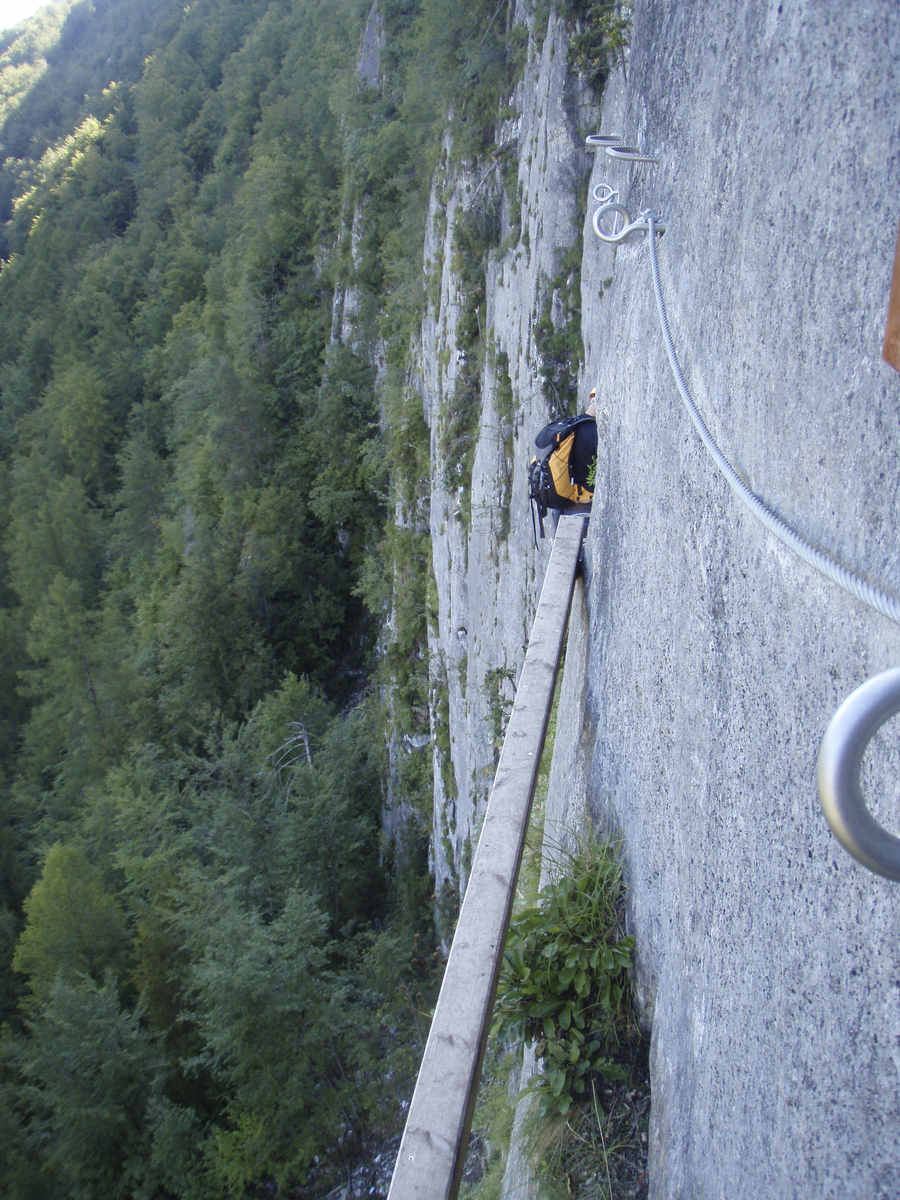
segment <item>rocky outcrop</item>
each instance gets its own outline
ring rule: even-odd
[[[357,70],[360,86],[367,88],[378,88],[382,82],[381,63],[381,55],[385,45],[385,32],[383,19],[378,3],[373,3],[368,16],[363,38]]]

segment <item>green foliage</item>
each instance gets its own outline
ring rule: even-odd
[[[335,1028],[342,1024],[343,988],[327,974],[326,919],[309,893],[291,891],[279,916],[266,924],[258,912],[241,906],[227,892],[211,897],[206,928],[193,930],[188,944],[196,956],[192,980],[196,1017],[205,1047],[195,1065],[206,1067],[227,1093],[227,1122],[216,1131],[209,1148],[211,1171],[229,1196],[243,1196],[245,1181],[272,1173],[279,1185],[304,1174],[321,1146],[337,1135],[341,1108],[331,1077]]]
[[[62,0],[62,2],[46,7],[41,13],[39,19],[21,23],[11,30],[5,31],[0,39],[0,125],[5,124],[9,116],[22,102],[38,81],[46,68],[46,57],[58,40],[61,28],[75,0]]]
[[[485,693],[489,701],[495,764],[498,762],[506,732],[506,727],[513,704],[516,669],[508,667],[497,667],[486,672],[484,683]],[[549,762],[549,756],[545,755]],[[512,695],[507,694],[511,691]]]
[[[511,921],[495,1009],[493,1035],[532,1046],[543,1067],[536,1084],[542,1111],[566,1115],[574,1100],[585,1092],[593,1074],[615,1079],[624,1077],[623,1067],[614,1060],[618,1032],[628,1021],[630,994],[627,976],[635,940],[622,935],[620,912],[621,870],[611,848],[594,846],[565,865],[567,871],[541,891],[536,902],[523,908]]]
[[[467,1165],[459,1193],[462,1200],[501,1200],[503,1193],[503,1180],[507,1157],[506,1152],[512,1137],[516,1107],[510,1094],[510,1078],[513,1066],[513,1055],[489,1047],[479,1089],[473,1121]],[[473,1149],[480,1160],[473,1170]]]
[[[471,363],[466,360],[457,376],[452,398],[447,406],[447,417],[440,436],[439,449],[445,486],[458,494],[459,501],[453,511],[467,528],[470,515],[470,501],[472,470],[482,407],[479,362]]]
[[[222,724],[208,733],[199,749],[174,762],[146,750],[135,754],[93,794],[79,828],[120,882],[121,901],[104,890],[102,877],[78,849],[55,847],[26,905],[27,923],[16,952],[15,967],[30,976],[29,1037],[13,1047],[23,1081],[6,1087],[12,1121],[30,1169],[70,1173],[70,1166],[48,1159],[38,1133],[44,1121],[80,1120],[76,1104],[70,1115],[42,1056],[50,1051],[66,1062],[77,1027],[56,1017],[54,987],[69,982],[79,995],[64,993],[65,1006],[88,1001],[106,964],[115,963],[123,984],[120,1022],[133,1032],[135,1063],[146,1051],[146,1104],[131,1114],[137,1128],[126,1158],[115,1158],[106,1142],[119,1128],[97,1100],[96,1171],[86,1172],[85,1195],[104,1195],[97,1172],[116,1172],[125,1196],[158,1185],[177,1197],[242,1196],[256,1179],[290,1192],[312,1169],[330,1179],[331,1157],[361,1143],[375,1127],[395,1129],[410,1088],[427,1000],[410,1009],[406,995],[432,992],[436,970],[427,953],[432,936],[422,922],[427,881],[427,847],[420,857],[411,846],[395,906],[388,905],[378,837],[381,779],[374,713],[368,705],[340,714],[306,679],[290,676],[241,726]],[[112,978],[103,982],[105,1020],[112,1020]],[[389,1100],[382,1080],[386,1062],[392,1064]],[[26,1097],[33,1115],[16,1124]],[[366,932],[375,917],[384,932]],[[417,945],[412,957],[399,947]]]
[[[295,768],[296,780],[291,786],[299,793],[285,838],[285,848],[301,874],[317,892],[336,932],[350,921],[362,922],[376,918],[383,909],[383,879],[378,866],[378,820],[382,799],[376,733],[371,710],[361,709],[332,720],[324,734],[312,778],[304,769],[302,760]],[[290,748],[298,749],[296,738]]]
[[[76,1200],[92,1200],[101,1195],[129,1200],[146,1178],[152,1133],[147,1110],[163,1062],[152,1037],[141,1025],[140,1014],[122,1008],[115,981],[108,975],[102,984],[90,979],[57,979],[31,1025],[31,1038],[21,1045],[18,1064],[24,1080],[23,1094],[34,1114],[28,1128],[28,1140],[48,1146],[48,1168],[65,1184],[65,1194]]]
[[[431,540],[426,532],[395,526],[388,530],[381,551],[392,567],[391,580],[394,601],[393,612],[394,623],[393,636],[383,656],[382,667],[386,680],[390,681],[395,723],[398,734],[415,735],[428,726],[428,581],[431,576]]]
[[[385,4],[384,88],[361,91],[354,70],[366,7],[353,0],[100,0],[76,5],[64,0],[0,41],[0,647],[0,1013],[10,1024],[0,1063],[0,1189],[16,1195],[211,1197],[332,1188],[340,1156],[398,1129],[438,972],[428,859],[434,760],[420,739],[429,726],[428,620],[435,610],[429,527],[430,431],[408,377],[410,348],[426,299],[421,267],[427,196],[451,111],[451,158],[482,157],[493,145],[497,114],[524,63],[528,34],[496,0]],[[460,334],[471,355],[458,427],[446,432],[464,479],[470,472],[484,348],[484,267],[499,238],[500,173],[456,233],[467,301]],[[413,815],[387,846],[379,824],[387,793],[385,744],[395,749],[394,798]],[[437,904],[448,929],[459,899],[452,885]]]
[[[57,978],[72,983],[85,975],[100,980],[107,968],[122,963],[126,942],[124,913],[117,898],[104,890],[100,870],[89,863],[81,850],[73,846],[55,845],[47,855],[41,877],[24,903],[26,922],[13,958],[13,969],[27,976],[32,994],[39,1002],[49,997]]]
[[[591,1196],[601,1200],[615,1200],[647,1196],[647,1149],[650,1090],[646,1043],[638,1041],[630,1046],[627,1078],[616,1084],[594,1080],[589,1093],[562,1118],[529,1120],[525,1138],[542,1194],[549,1200],[563,1200],[572,1195]]]
[[[580,269],[582,248],[579,242],[563,256],[558,273],[546,289],[541,313],[534,330],[535,342],[540,354],[544,393],[553,410],[560,415],[572,414],[577,404],[577,379],[584,352],[581,330],[581,292]]]
[[[599,95],[608,76],[629,44],[632,18],[631,6],[618,3],[606,3],[601,0],[570,0],[562,9],[565,16],[578,19],[579,30],[571,38],[569,48],[569,66],[584,76]]]
[[[496,356],[497,390],[497,402],[500,419],[507,422],[515,413],[515,401],[509,369],[509,359],[506,351],[500,351]]]
[[[384,19],[390,32],[405,30],[407,38],[394,40],[395,52],[405,49],[412,53],[404,60],[387,61],[388,70],[395,65],[405,78],[405,95],[409,113],[429,122],[431,138],[443,127],[448,104],[454,116],[455,153],[463,158],[483,151],[489,144],[501,97],[511,92],[523,64],[521,32],[514,34],[509,25],[511,6],[504,0],[499,5],[490,0],[475,0],[463,9],[449,0],[428,0],[419,6],[387,5]]]
[[[22,998],[22,988],[16,984],[21,982],[12,971],[12,959],[19,932],[19,923],[15,911],[5,903],[0,906],[0,1027],[14,1017]]]

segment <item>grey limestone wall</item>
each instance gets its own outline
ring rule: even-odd
[[[600,471],[586,549],[585,579],[574,606],[548,817],[553,837],[566,838],[587,818],[623,839],[641,1016],[652,1035],[651,1196],[658,1200],[900,1197],[900,890],[857,865],[834,840],[821,815],[814,778],[819,743],[836,705],[865,678],[900,661],[900,630],[811,570],[760,526],[721,479],[682,408],[666,361],[653,298],[646,239],[604,247],[589,226],[584,229],[583,287],[584,387],[599,385]],[[895,0],[636,0],[631,49],[603,95],[602,126],[660,156],[658,166],[618,164],[596,155],[590,183],[611,182],[632,215],[652,204],[667,227],[657,247],[672,331],[699,408],[726,455],[764,501],[817,546],[873,582],[900,595],[900,377],[879,358],[900,203],[900,17]],[[533,333],[548,282],[576,235],[576,188],[591,164],[581,140],[601,115],[574,100],[562,23],[552,14],[497,142],[516,153],[524,237],[493,257],[488,274],[487,341],[470,495],[463,495],[441,445],[461,369],[455,332],[462,299],[451,252],[454,222],[491,184],[482,173],[454,167],[436,180],[426,254],[436,293],[422,331],[418,386],[432,433],[431,527],[438,614],[430,644],[436,757],[434,860],[438,881],[464,877],[492,777],[498,715],[511,700],[549,547],[533,548],[525,495],[525,466],[533,432],[548,418]],[[880,820],[897,827],[900,771],[895,729],[889,727],[873,752],[866,785]],[[506,354],[515,403],[504,410],[497,366]],[[502,212],[504,238],[512,220],[507,196]]]
[[[515,156],[522,237],[511,237],[511,196],[502,199],[502,247],[493,253],[488,269],[485,341],[488,348],[480,378],[481,411],[475,431],[470,490],[460,483],[465,467],[446,452],[446,430],[454,415],[457,380],[470,366],[456,334],[463,298],[454,262],[453,236],[456,223],[475,205],[490,202],[499,167],[470,170],[453,165],[437,175],[433,191],[425,254],[426,273],[437,273],[437,290],[422,327],[418,386],[432,434],[431,535],[438,615],[430,640],[432,711],[436,747],[449,745],[449,753],[436,749],[434,859],[437,886],[456,879],[464,889],[470,853],[476,843],[550,548],[550,538],[536,546],[528,513],[526,474],[534,434],[549,418],[534,333],[550,285],[565,253],[579,237],[578,188],[592,165],[577,124],[596,121],[599,111],[580,94],[567,72],[567,41],[563,23],[552,13],[544,38],[531,41],[529,64],[510,106],[517,113],[502,126],[497,143]],[[514,402],[501,403],[501,365],[505,359]]]
[[[645,239],[606,248],[587,229],[583,273],[586,374],[600,386],[601,470],[587,546],[587,710],[593,742],[587,787],[591,815],[624,835],[632,929],[638,941],[640,1002],[652,1033],[651,1197],[886,1198],[900,1196],[900,889],[855,864],[834,839],[820,814],[814,768],[822,735],[838,703],[867,677],[900,661],[900,630],[811,570],[763,529],[733,495],[704,451],[677,396],[660,338]],[[750,487],[809,540],[874,583],[900,595],[900,378],[880,357],[900,201],[900,14],[893,0],[854,4],[829,0],[712,0],[703,4],[644,0],[636,4],[631,55],[606,92],[602,125],[660,156],[658,167],[596,162],[591,182],[610,181],[633,214],[651,204],[667,225],[658,245],[663,287],[688,382],[711,431]],[[893,727],[873,754],[868,786],[878,818],[897,829],[900,764]]]

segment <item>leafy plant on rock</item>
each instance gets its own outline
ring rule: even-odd
[[[596,845],[571,858],[568,873],[541,889],[536,901],[522,909],[511,923],[495,1008],[494,1034],[533,1047],[543,1069],[531,1085],[538,1092],[539,1106],[545,1115],[565,1114],[590,1085],[591,1075],[598,1074],[609,1080],[625,1079],[626,1069],[615,1059],[621,1031],[629,1026],[630,993],[627,974],[632,962],[633,937],[624,935],[620,911],[621,871],[612,848]]]

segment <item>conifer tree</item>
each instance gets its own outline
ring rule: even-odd
[[[120,902],[103,888],[100,870],[91,864],[78,847],[57,844],[48,852],[41,876],[24,903],[26,923],[13,958],[13,969],[27,976],[30,990],[36,1002],[47,1002],[57,978],[72,984],[84,977],[101,980],[107,968],[123,969],[127,947],[125,919]]]

